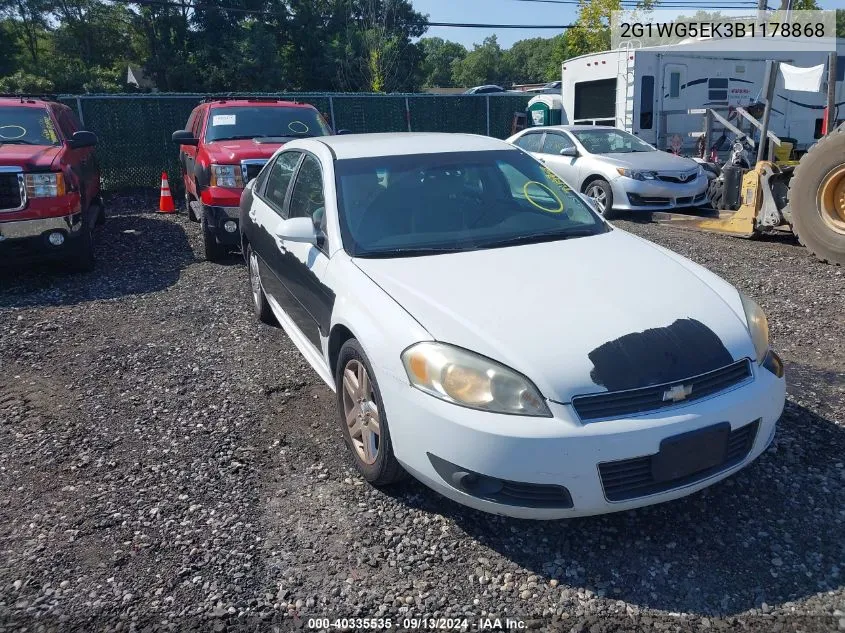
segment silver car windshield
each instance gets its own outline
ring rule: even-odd
[[[589,152],[593,154],[627,153],[659,151],[631,134],[616,129],[591,129],[587,130],[575,130],[571,132],[584,147]]]

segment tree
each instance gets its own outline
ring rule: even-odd
[[[475,44],[473,50],[462,60],[456,60],[453,65],[453,80],[456,86],[468,87],[487,84],[495,84],[505,82],[509,76],[504,55],[495,35],[484,38],[482,45]]]
[[[568,47],[573,56],[610,49],[610,23],[612,11],[622,11],[622,0],[578,0],[579,4],[578,17],[573,28],[569,30]],[[648,10],[654,6],[656,0],[640,0],[637,4],[637,9]]]
[[[845,9],[836,9],[836,34],[838,38],[845,38]]]
[[[534,83],[547,81],[549,73],[549,61],[552,56],[555,45],[555,40],[540,37],[517,41],[510,49],[505,52],[505,65],[508,71],[509,83]]]
[[[467,55],[467,50],[463,45],[436,37],[420,39],[419,44],[423,58],[422,69],[422,85],[426,87],[453,87],[452,69],[455,63],[463,60]]]

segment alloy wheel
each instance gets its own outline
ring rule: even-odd
[[[353,446],[359,459],[367,464],[374,464],[377,460],[380,448],[380,417],[371,380],[363,363],[356,359],[352,359],[346,365],[343,372],[343,401],[344,417]]]
[[[258,267],[258,261],[257,256],[254,251],[250,251],[249,262],[249,272],[250,282],[254,303],[257,308],[261,308],[261,294],[262,290]]]
[[[597,202],[601,209],[602,209],[602,214],[606,208],[607,199],[607,195],[605,191],[600,187],[595,185],[591,185],[586,191],[586,195],[590,198]]]

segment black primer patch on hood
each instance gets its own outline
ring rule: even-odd
[[[723,367],[735,361],[716,333],[696,319],[679,319],[667,327],[649,329],[642,332],[628,334],[602,345],[591,351],[588,355],[594,366],[590,377],[596,384],[606,387],[608,391],[615,391],[632,389],[681,380]]]

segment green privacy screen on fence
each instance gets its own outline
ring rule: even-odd
[[[166,94],[162,95],[105,95],[65,96],[60,99],[77,112],[85,128],[97,133],[99,141],[97,149],[104,189],[108,191],[139,187],[158,187],[162,170],[169,172],[171,186],[179,188],[178,148],[170,141],[172,132],[183,128],[192,109],[208,95]],[[356,133],[409,131],[421,132],[461,132],[505,138],[510,135],[514,112],[524,112],[531,95],[407,95],[263,93],[246,95],[211,95],[215,97],[235,96],[242,98],[251,96],[272,97],[312,104],[337,128]]]

